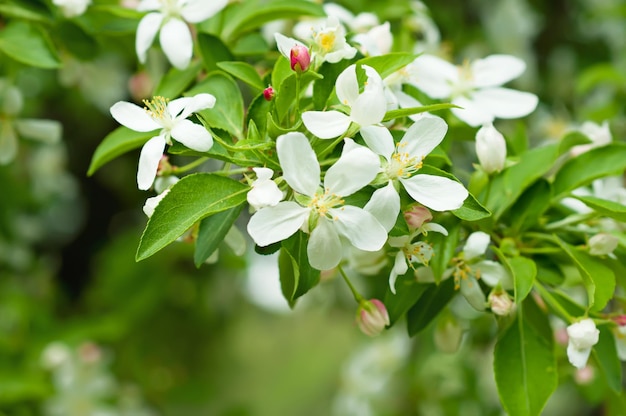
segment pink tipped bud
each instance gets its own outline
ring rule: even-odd
[[[626,315],[623,315],[623,314],[613,318],[613,321],[618,325],[622,327],[626,326]]]
[[[514,302],[506,291],[495,289],[489,294],[488,299],[489,305],[493,313],[500,316],[504,316],[508,315],[512,312],[515,307]]]
[[[275,91],[271,85],[269,86],[263,90],[263,95],[266,101],[270,101],[274,98],[275,92]]]
[[[290,55],[290,59],[291,69],[297,72],[305,72],[309,68],[311,59],[309,51],[305,46],[299,45],[295,45],[291,48]]]
[[[426,222],[431,221],[433,217],[430,211],[426,207],[419,205],[413,205],[404,213],[404,217],[410,229],[419,229]]]
[[[385,327],[390,324],[390,319],[384,304],[380,301],[376,299],[372,299],[368,301],[362,301],[357,311],[357,323],[361,331],[365,334],[372,337],[379,335]]]

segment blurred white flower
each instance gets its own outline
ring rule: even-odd
[[[588,243],[589,249],[589,254],[597,256],[607,255],[613,252],[617,246],[619,242],[619,238],[613,235],[606,233],[598,233],[589,239]]]
[[[70,18],[82,15],[86,11],[87,7],[91,4],[91,0],[53,0],[53,4],[60,8],[63,14],[66,18]]]
[[[612,136],[609,127],[608,121],[604,121],[601,125],[590,121],[585,121],[578,130],[591,140],[591,143],[575,146],[569,151],[574,157],[595,148],[604,146],[610,144],[612,141]]]
[[[599,341],[599,331],[596,327],[594,322],[592,319],[586,318],[576,323],[572,324],[567,327],[567,332],[569,339],[567,350],[568,359],[571,364],[577,368],[580,369],[584,368],[590,355],[592,347]]]
[[[387,54],[391,51],[393,40],[389,22],[386,22],[381,25],[376,26],[364,33],[360,33],[354,36],[352,40],[360,45],[363,53],[370,56],[377,56]]]

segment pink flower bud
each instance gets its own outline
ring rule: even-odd
[[[431,221],[433,217],[430,211],[426,207],[419,205],[413,205],[404,213],[404,217],[410,229],[419,229],[426,222]]]
[[[290,57],[291,69],[299,73],[304,72],[309,68],[311,59],[309,51],[305,46],[299,45],[294,45],[291,49],[290,53]]]
[[[612,318],[615,323],[621,327],[626,326],[626,315],[623,314]]]
[[[266,101],[271,101],[273,98],[275,94],[275,91],[271,85],[269,86],[263,90],[263,95]]]
[[[508,315],[512,312],[515,307],[514,302],[506,291],[496,289],[489,294],[488,299],[489,305],[493,313],[500,316],[504,316]]]
[[[390,324],[390,319],[384,304],[380,301],[376,299],[372,299],[368,301],[362,300],[357,312],[357,323],[361,331],[365,334],[372,337],[379,335],[385,327]]]

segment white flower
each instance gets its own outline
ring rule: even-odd
[[[416,201],[427,207],[436,211],[445,211],[460,208],[468,195],[468,191],[459,182],[443,177],[418,173],[426,156],[442,141],[447,129],[447,125],[441,118],[435,117],[421,118],[409,128],[400,142],[394,145],[392,134],[386,128],[378,126],[362,127],[361,133],[367,145],[376,153],[382,156],[385,160],[381,168],[383,175],[389,182],[387,186],[376,190],[366,208],[375,214],[381,223],[389,230],[395,222],[400,208],[400,196],[391,182],[397,181],[401,183],[409,195]],[[379,208],[382,204],[386,208]]]
[[[608,121],[604,121],[601,125],[590,121],[585,121],[578,130],[587,136],[591,141],[591,143],[575,146],[569,152],[574,156],[576,156],[597,147],[601,147],[610,144],[612,141],[612,136],[609,128]]]
[[[352,39],[355,42],[361,45],[361,48],[364,54],[371,56],[377,56],[386,54],[390,52],[393,42],[393,37],[390,28],[389,22],[385,22],[384,24],[373,27],[368,32],[355,35]]]
[[[136,9],[140,11],[152,11],[141,19],[137,28],[136,43],[136,53],[141,63],[145,63],[147,51],[153,42],[156,36],[160,31],[159,40],[163,51],[172,65],[179,69],[186,69],[191,59],[193,51],[193,44],[192,35],[186,22],[193,23],[199,23],[211,17],[221,11],[227,4],[228,0],[142,0]]]
[[[273,170],[268,168],[252,168],[258,177],[251,185],[251,189],[247,194],[247,202],[256,210],[270,206],[276,206],[283,198],[283,194],[276,184],[271,178],[273,174]]]
[[[166,189],[166,190],[159,194],[153,197],[147,198],[143,207],[143,211],[148,218],[152,216],[157,206],[165,196],[169,193],[170,189]]]
[[[387,110],[387,106],[384,94],[382,79],[375,69],[366,65],[361,65],[367,76],[367,80],[362,93],[359,93],[359,87],[356,70],[356,65],[353,64],[346,68],[337,78],[335,85],[337,97],[343,105],[347,106],[349,115],[334,110],[330,111],[307,111],[302,114],[302,120],[308,130],[319,138],[326,139],[337,137],[345,133],[352,122],[362,127],[373,125],[381,122]]]
[[[506,146],[506,142],[502,134],[494,127],[492,123],[487,123],[480,128],[476,134],[476,139],[475,148],[480,164],[486,173],[500,172],[504,167],[507,151]]]
[[[457,67],[442,59],[432,55],[425,54],[417,58],[414,63],[415,78],[414,85],[434,99],[451,99],[451,103],[463,108],[452,108],[453,114],[471,126],[477,126],[492,122],[496,118],[510,119],[526,116],[536,108],[538,101],[537,95],[501,87],[501,85],[518,77],[524,72],[526,65],[521,59],[508,55],[493,55],[474,61],[468,65]]]
[[[146,132],[161,129],[158,135],[151,138],[143,147],[140,155],[137,179],[139,189],[146,190],[150,188],[156,175],[159,162],[163,154],[166,144],[171,144],[171,139],[173,138],[191,149],[202,152],[208,151],[213,146],[213,140],[209,132],[202,126],[194,123],[186,119],[194,112],[213,107],[216,99],[213,95],[204,93],[191,97],[184,97],[168,102],[164,97],[155,97],[151,102],[145,101],[147,108],[142,108],[130,102],[120,101],[113,105],[110,110],[113,118],[121,124],[135,131]]]
[[[589,254],[597,256],[607,255],[613,252],[617,247],[619,242],[619,238],[611,234],[607,233],[598,233],[589,239],[588,246],[589,244]]]
[[[60,8],[64,16],[68,18],[79,16],[83,14],[87,8],[91,4],[91,0],[53,0],[53,4]]]
[[[569,361],[572,365],[579,369],[584,368],[590,355],[592,347],[599,341],[599,331],[596,327],[594,321],[591,319],[587,318],[566,327],[569,338],[567,349],[567,353]]]
[[[347,139],[341,157],[326,173],[323,188],[320,187],[320,167],[313,150],[306,137],[301,133],[295,132],[279,136],[276,143],[278,157],[283,170],[283,178],[297,194],[296,201],[283,201],[274,206],[260,209],[251,218],[248,224],[248,232],[258,246],[265,246],[286,239],[302,228],[310,233],[307,252],[311,266],[320,270],[331,269],[339,264],[342,254],[340,236],[347,238],[352,245],[364,251],[376,251],[382,248],[387,238],[386,231],[371,214],[360,208],[344,204],[343,197],[350,195],[367,185],[375,177],[378,158],[370,150]]]

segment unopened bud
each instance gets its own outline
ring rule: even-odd
[[[263,95],[266,101],[270,101],[274,98],[275,92],[275,91],[271,85],[269,86],[263,90]]]
[[[504,167],[506,156],[506,143],[502,134],[490,123],[482,126],[476,134],[476,151],[480,164],[487,173],[500,172]]]
[[[613,252],[619,243],[619,239],[615,236],[607,233],[599,233],[589,239],[588,246],[589,244],[589,254],[599,256],[609,254]]]
[[[290,55],[290,59],[291,69],[299,73],[304,72],[309,68],[311,59],[309,51],[305,46],[299,45],[295,45],[291,48]]]
[[[621,327],[626,327],[626,315],[623,314],[612,318],[615,323]]]
[[[510,296],[507,292],[502,290],[495,289],[488,295],[488,302],[491,309],[494,314],[501,316],[506,316],[510,314],[515,308],[515,304]]]
[[[390,319],[385,306],[382,302],[376,299],[367,300],[362,300],[357,311],[357,323],[361,331],[365,334],[372,337],[379,335],[386,326],[390,324]]]
[[[426,222],[431,221],[433,217],[431,212],[426,207],[419,205],[413,205],[404,213],[404,217],[410,229],[419,229]]]

